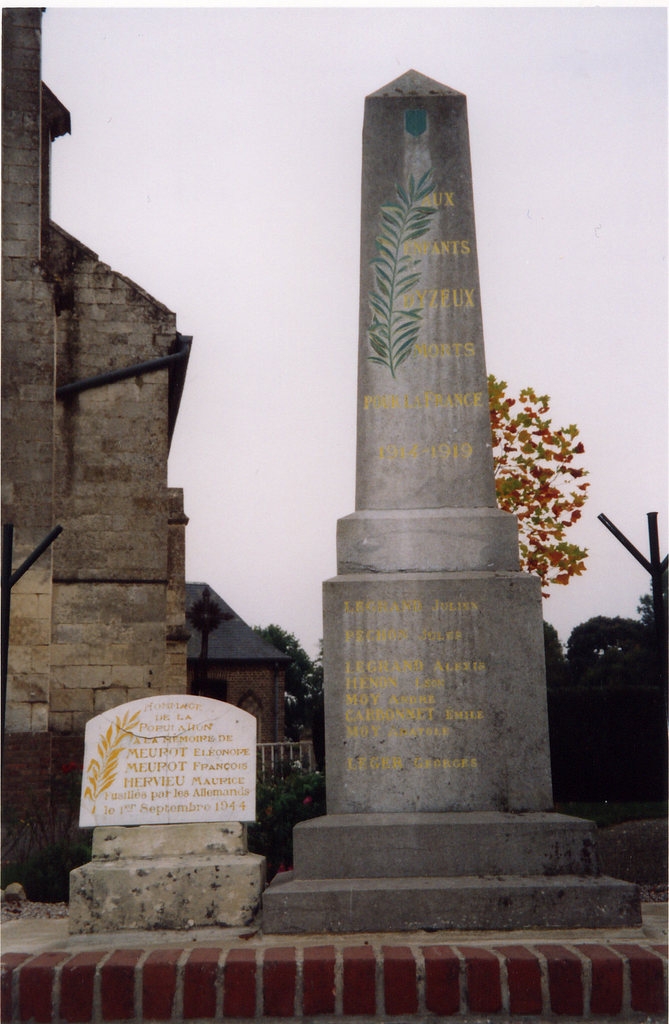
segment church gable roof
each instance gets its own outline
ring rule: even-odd
[[[254,632],[214,590],[211,586],[205,583],[186,583],[186,614],[202,596],[203,590],[208,587],[211,599],[217,603],[226,617],[220,625],[209,633],[208,646],[208,661],[261,662],[270,662],[288,665],[291,659]],[[187,621],[191,633],[187,648],[187,659],[196,659],[200,656],[201,642],[201,633]]]

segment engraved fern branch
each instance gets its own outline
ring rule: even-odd
[[[127,711],[122,718],[117,717],[102,736],[98,744],[96,752],[97,756],[91,759],[88,766],[87,783],[83,796],[93,802],[92,813],[94,813],[96,802],[99,796],[113,784],[118,772],[118,761],[123,748],[123,742],[128,732],[138,724],[140,713],[131,714]]]
[[[419,261],[403,253],[405,244],[424,235],[429,229],[435,209],[421,204],[434,188],[431,168],[416,182],[411,175],[406,187],[396,185],[397,201],[381,206],[381,223],[382,235],[376,241],[377,254],[371,261],[375,271],[375,289],[368,294],[373,318],[368,330],[369,342],[375,354],[368,357],[371,361],[387,367],[394,379],[398,367],[409,357],[418,336],[422,315],[420,310],[396,308],[396,301],[418,284],[420,274],[415,269]]]

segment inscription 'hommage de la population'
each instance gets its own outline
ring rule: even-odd
[[[89,722],[86,729],[80,827],[95,825],[255,820],[255,748],[256,720],[252,715],[222,702],[199,697],[164,696],[142,699],[104,713]]]

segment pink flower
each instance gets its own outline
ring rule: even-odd
[[[303,805],[308,805],[312,803],[313,803],[313,798],[310,796],[306,796],[303,801]]]

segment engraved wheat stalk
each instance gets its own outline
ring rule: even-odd
[[[124,748],[124,741],[129,731],[137,725],[140,715],[139,711],[131,714],[127,711],[121,719],[118,715],[115,720],[108,728],[99,741],[96,752],[97,756],[90,759],[86,780],[87,784],[83,796],[92,801],[91,813],[95,813],[97,798],[111,786],[118,774],[118,761],[121,753]]]
[[[386,366],[394,379],[399,366],[409,357],[417,338],[422,317],[421,311],[394,308],[396,301],[418,283],[420,275],[415,269],[419,261],[402,252],[407,242],[421,237],[429,230],[431,218],[437,210],[422,205],[423,201],[435,187],[431,168],[417,182],[410,175],[407,187],[396,185],[397,201],[381,206],[381,219],[382,235],[376,241],[377,254],[371,261],[375,271],[375,290],[370,292],[369,300],[373,315],[372,322],[368,330],[369,341],[375,355],[369,356],[370,361]]]

